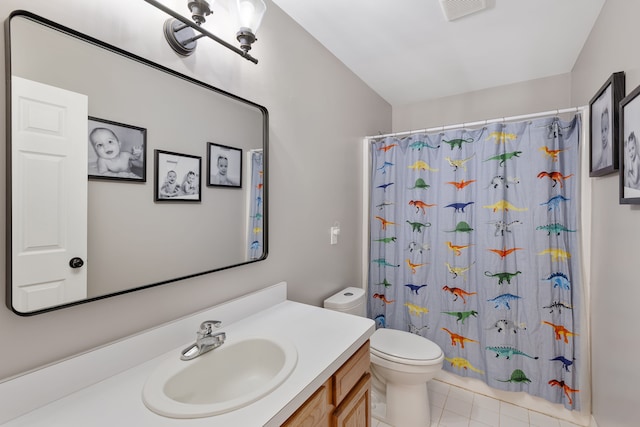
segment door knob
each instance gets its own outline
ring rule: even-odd
[[[84,265],[84,261],[81,258],[77,257],[73,257],[69,262],[70,267],[73,268],[79,268],[83,266]]]

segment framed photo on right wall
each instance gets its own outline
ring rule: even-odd
[[[620,103],[621,120],[620,127],[620,143],[621,143],[619,156],[620,168],[620,204],[640,204],[640,98],[640,85],[627,96]]]
[[[618,159],[619,141],[619,104],[625,94],[625,77],[624,72],[616,72],[611,75],[590,101],[590,115],[589,120],[590,136],[589,140],[590,144],[590,163],[589,176],[594,177],[607,175],[613,173],[619,169]]]

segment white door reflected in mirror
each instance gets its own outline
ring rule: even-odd
[[[88,98],[84,95],[22,78],[12,75],[12,149],[11,154],[12,176],[11,189],[13,197],[11,206],[12,224],[11,234],[12,258],[12,301],[14,309],[20,312],[27,312],[84,299],[87,293],[87,270],[84,266],[87,254],[87,146],[86,142]]]

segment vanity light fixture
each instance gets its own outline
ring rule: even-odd
[[[266,6],[263,0],[236,0],[239,29],[236,36],[241,48],[234,46],[201,27],[207,16],[213,13],[211,7],[215,0],[189,0],[187,5],[191,13],[193,22],[155,0],[144,0],[148,3],[173,17],[165,21],[164,28],[165,39],[174,51],[183,56],[189,56],[195,51],[197,40],[203,37],[208,37],[257,65],[258,61],[248,53],[253,43],[257,40],[255,35],[266,11]]]

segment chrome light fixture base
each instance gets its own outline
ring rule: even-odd
[[[197,39],[195,31],[181,22],[173,18],[169,18],[165,22],[163,26],[164,35],[171,48],[177,53],[183,56],[189,56],[194,52],[197,46]]]
[[[251,49],[251,45],[257,40],[254,34],[247,28],[240,28],[236,35],[237,39],[240,44],[240,48],[245,52],[247,52]]]

